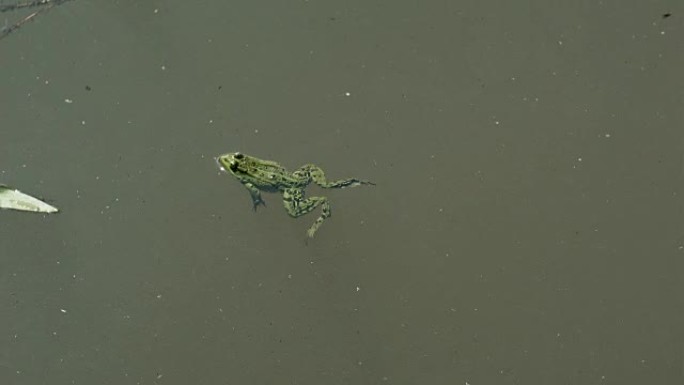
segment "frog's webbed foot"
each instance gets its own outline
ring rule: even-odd
[[[368,185],[375,186],[376,184],[369,181],[352,178],[334,181],[328,181],[323,178],[319,183],[314,177],[314,181],[320,186],[326,188],[339,188],[354,187],[362,185]]]
[[[253,207],[254,211],[256,211],[258,206],[261,205],[266,206],[265,202],[262,198],[259,190],[253,184],[249,183],[244,183],[245,186],[248,190],[250,194],[251,198],[253,202]]]
[[[313,226],[307,230],[307,234],[308,238],[313,238],[315,234],[315,233],[320,225],[320,224],[314,228]]]
[[[253,197],[253,209],[256,213],[258,205],[264,205],[262,206],[266,207],[266,203],[260,196],[256,198]]]
[[[335,185],[334,187],[340,188],[349,187],[353,187],[361,185],[369,185],[373,186],[377,185],[373,182],[353,178],[350,179],[342,180],[334,182],[330,182]]]

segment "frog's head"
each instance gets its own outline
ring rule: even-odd
[[[236,172],[238,170],[240,163],[244,161],[245,155],[239,152],[229,153],[221,155],[216,159],[219,166],[223,171],[228,171],[232,173]]]

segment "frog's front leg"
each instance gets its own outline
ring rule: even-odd
[[[289,215],[293,217],[298,217],[310,212],[320,205],[322,210],[321,214],[307,231],[307,235],[312,238],[317,230],[322,224],[326,218],[330,217],[331,213],[330,206],[326,197],[316,197],[304,198],[304,193],[302,189],[296,188],[290,188],[283,191],[283,200],[285,208]]]
[[[375,183],[354,178],[345,179],[334,181],[327,181],[323,170],[319,167],[313,164],[306,164],[293,173],[301,177],[306,176],[310,180],[311,180],[318,185],[324,188],[338,188],[353,187],[361,185],[375,185]]]
[[[249,182],[244,182],[243,184],[248,190],[252,199],[253,203],[253,207],[255,211],[260,204],[265,206],[265,202],[261,197],[260,191],[256,186]]]

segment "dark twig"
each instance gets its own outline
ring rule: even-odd
[[[0,13],[5,12],[22,9],[39,8],[17,22],[9,25],[5,19],[5,25],[0,30],[0,40],[7,36],[21,27],[28,22],[34,19],[38,15],[47,11],[53,7],[72,0],[33,0],[31,1],[27,1],[20,3],[8,5],[0,5]]]
[[[5,5],[0,4],[0,13],[5,12],[17,10],[19,9],[30,8],[45,6],[49,5],[50,7],[54,5],[59,5],[63,3],[72,0],[35,0],[31,1],[27,1],[20,3],[15,4]]]

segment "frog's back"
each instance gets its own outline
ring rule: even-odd
[[[255,159],[248,167],[251,182],[261,189],[275,191],[277,190],[282,191],[288,188],[295,187],[298,185],[298,180],[291,175],[287,169],[275,162],[269,161],[257,160]]]

